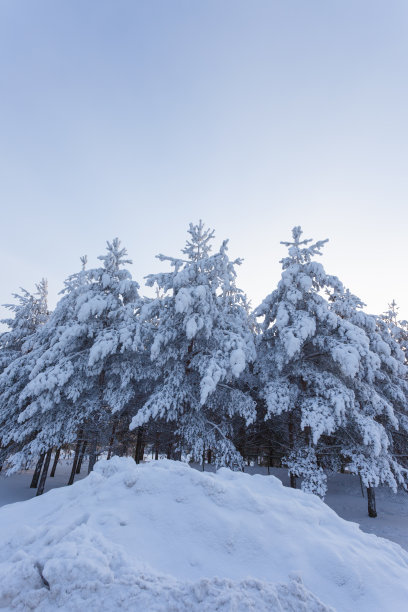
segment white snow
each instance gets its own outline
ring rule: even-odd
[[[191,292],[188,288],[182,287],[178,292],[175,299],[175,313],[182,313],[187,312],[192,302]]]
[[[245,368],[246,364],[245,354],[241,347],[232,351],[230,356],[230,360],[231,370],[234,376],[238,378]]]
[[[274,476],[250,475],[223,469],[216,474],[199,472],[184,464],[165,460],[137,466],[131,458],[101,460],[91,475],[70,487],[57,489],[31,500],[0,508],[0,608],[12,610],[80,610],[87,609],[178,610],[243,610],[327,610],[321,602],[340,611],[405,610],[408,597],[408,554],[396,544],[361,532],[357,525],[342,520],[316,496],[287,488]]]
[[[192,339],[196,335],[198,328],[194,315],[187,320],[186,325],[186,335],[188,339]]]

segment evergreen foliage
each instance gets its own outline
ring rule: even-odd
[[[100,266],[88,270],[86,257],[82,258],[82,269],[68,278],[53,314],[48,312],[46,280],[36,286],[36,293],[15,294],[16,303],[8,306],[14,315],[4,321],[9,329],[0,335],[0,466],[5,462],[9,472],[38,463],[38,457],[51,459],[51,450],[70,449],[76,453],[70,483],[79,471],[86,453],[91,469],[99,453],[133,455],[138,463],[148,450],[154,458],[165,456],[207,462],[241,468],[250,458],[288,467],[293,487],[299,477],[304,490],[325,496],[327,472],[346,468],[359,475],[370,493],[371,513],[375,515],[374,486],[406,487],[408,462],[408,323],[400,319],[395,301],[381,317],[364,313],[364,305],[317,261],[326,241],[303,240],[300,226],[293,229],[287,256],[282,259],[282,276],[276,288],[251,315],[245,294],[236,285],[237,268],[242,260],[229,260],[227,240],[213,253],[214,232],[200,223],[190,226],[182,257],[157,256],[163,263],[170,264],[170,270],[146,276],[148,285],[156,288],[156,298],[144,298],[126,266],[131,263],[117,238],[108,244]],[[41,493],[47,472],[41,476]]]
[[[99,436],[105,437],[111,414],[120,411],[133,397],[135,390],[132,380],[138,377],[138,360],[132,358],[139,341],[135,316],[140,304],[138,285],[123,266],[131,262],[126,258],[126,250],[120,248],[120,242],[116,239],[107,245],[107,254],[100,257],[103,267],[86,270],[84,258],[82,270],[68,278],[62,293],[62,297],[46,324],[36,334],[32,341],[32,352],[27,357],[30,379],[18,397],[20,409],[17,428],[12,434],[23,448],[9,460],[13,469],[20,469],[30,459],[54,446],[58,448],[65,443],[75,441],[80,430],[86,429],[86,435],[94,440]],[[2,434],[3,444],[7,441]]]
[[[147,285],[156,286],[159,292],[158,297],[144,306],[142,317],[150,326],[151,339],[150,354],[156,370],[154,391],[143,407],[134,417],[131,427],[141,426],[156,418],[175,422],[182,445],[197,460],[201,461],[206,449],[213,449],[217,465],[241,465],[241,459],[232,442],[231,418],[239,414],[248,424],[255,419],[255,406],[253,400],[236,386],[235,382],[255,357],[255,352],[246,299],[242,291],[236,287],[236,267],[241,260],[230,261],[227,252],[227,241],[223,242],[218,253],[210,254],[214,232],[206,229],[201,221],[198,225],[189,224],[190,237],[183,251],[187,259],[180,259],[158,255],[160,261],[170,261],[172,271],[148,276]]]
[[[257,368],[262,386],[260,394],[266,404],[266,417],[284,415],[287,426],[286,440],[288,449],[286,460],[290,473],[303,478],[302,486],[304,490],[324,495],[326,490],[326,475],[322,467],[339,470],[343,462],[347,461],[351,470],[360,473],[366,486],[376,486],[383,481],[394,488],[406,480],[406,471],[392,454],[392,430],[398,429],[405,417],[399,422],[395,409],[405,410],[407,399],[406,372],[400,350],[384,326],[376,318],[361,312],[362,303],[345,289],[337,277],[328,275],[321,264],[315,261],[326,240],[309,245],[310,240],[301,240],[301,228],[296,226],[293,230],[293,242],[284,242],[290,252],[281,262],[283,268],[282,277],[276,290],[268,296],[256,311],[256,315],[264,318],[259,339]]]

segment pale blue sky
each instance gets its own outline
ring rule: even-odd
[[[407,264],[408,178],[408,2],[404,0],[158,0],[35,0],[0,0],[0,198],[2,229],[0,303],[8,302],[20,285],[30,290],[42,276],[48,276],[52,305],[65,277],[79,269],[79,256],[87,252],[91,266],[109,238],[120,236],[134,262],[132,270],[137,281],[163,267],[153,256],[160,252],[175,256],[184,245],[188,223],[201,218],[216,231],[218,241],[229,236],[231,255],[245,257],[238,280],[255,305],[275,287],[280,275],[279,259],[285,254],[278,241],[288,239],[293,225],[301,224],[307,237],[330,238],[322,263],[366,302],[371,312],[381,312],[394,297],[400,305],[401,315],[408,318]]]

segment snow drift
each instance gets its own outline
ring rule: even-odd
[[[286,488],[273,476],[248,475],[223,469],[216,474],[201,473],[182,463],[162,461],[136,466],[133,459],[116,458],[100,461],[90,476],[70,487],[54,490],[41,497],[3,507],[0,511],[0,609],[41,610],[124,609],[158,611],[224,610],[261,610],[324,611],[333,607],[339,610],[405,610],[408,599],[408,554],[396,544],[360,531],[357,525],[341,519],[316,496]]]

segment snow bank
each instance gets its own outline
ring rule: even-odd
[[[26,610],[81,610],[86,609],[113,610],[117,608],[148,611],[235,610],[259,610],[326,611],[330,605],[340,611],[405,610],[408,599],[408,554],[395,544],[360,531],[357,525],[341,519],[317,497],[286,488],[274,477],[236,473],[223,468],[216,474],[201,473],[177,462],[163,461],[137,466],[132,459],[113,458],[109,461],[100,461],[90,476],[70,487],[54,490],[41,497],[0,508],[0,608]]]

